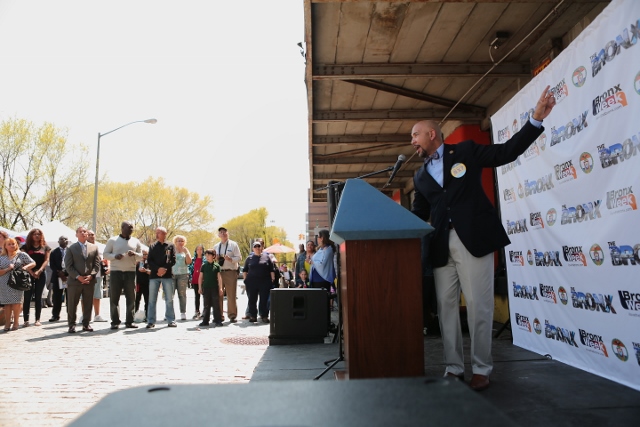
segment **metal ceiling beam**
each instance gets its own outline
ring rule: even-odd
[[[312,176],[314,180],[343,180],[356,178],[355,173],[341,172],[337,172],[333,173],[316,173]],[[411,170],[399,170],[396,175],[397,178],[412,178],[415,172]],[[380,174],[365,178],[368,180],[377,179],[381,179],[388,180],[389,175]]]
[[[386,164],[393,166],[398,159],[398,156],[370,156],[366,157],[358,156],[354,156],[334,157],[328,158],[327,157],[315,155],[312,161],[314,166],[317,165],[350,164]],[[407,162],[423,162],[423,159],[415,155],[410,161],[408,158]]]
[[[313,66],[313,80],[373,79],[396,78],[460,78],[464,77],[477,78],[484,76],[494,64],[486,63],[449,63],[417,64],[400,63],[396,64],[319,64]],[[501,63],[491,73],[491,77],[526,78],[531,78],[531,68],[529,63]]]
[[[451,108],[456,105],[456,101],[451,100],[415,91],[392,85],[371,80],[343,80],[346,82],[367,87],[378,90],[391,93],[402,96]],[[486,114],[486,109],[482,107],[468,104],[459,103],[456,108],[463,111]]]
[[[425,109],[421,110],[347,110],[325,111],[314,111],[313,116],[313,123],[330,122],[359,121],[394,121],[417,120],[439,120],[445,117],[449,110],[442,109]],[[455,109],[449,116],[449,120],[476,120],[480,121],[486,117],[484,109],[461,110]]]
[[[409,134],[374,134],[370,135],[313,135],[312,145],[353,144],[385,144],[404,145],[409,143],[411,138]]]
[[[471,0],[387,0],[387,2],[396,3],[469,3]],[[474,3],[531,3],[533,0],[473,0]],[[367,1],[372,1],[370,0],[310,0],[311,3],[351,3]],[[569,0],[573,3],[594,3],[602,0]],[[534,0],[538,3],[557,3],[559,0]]]

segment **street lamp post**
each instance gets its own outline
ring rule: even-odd
[[[96,169],[94,191],[93,217],[92,222],[92,226],[94,231],[97,235],[97,210],[98,190],[99,168],[100,144],[101,137],[105,136],[116,131],[132,124],[139,123],[146,123],[153,124],[157,123],[157,119],[153,118],[151,119],[134,121],[121,126],[105,133],[98,133],[97,150]]]

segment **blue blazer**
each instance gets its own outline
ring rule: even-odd
[[[414,176],[415,196],[411,211],[432,225],[435,230],[430,237],[429,258],[433,267],[443,267],[447,262],[449,253],[448,240],[450,227],[449,222],[454,227],[460,239],[470,253],[476,257],[481,257],[511,243],[496,210],[482,189],[481,174],[483,168],[500,166],[515,161],[542,133],[544,128],[537,128],[528,122],[513,137],[504,144],[480,145],[469,139],[458,144],[444,144],[443,167],[443,188],[439,185],[427,171],[425,167],[420,167]],[[466,167],[466,173],[458,179],[451,174],[452,167],[460,163]]]

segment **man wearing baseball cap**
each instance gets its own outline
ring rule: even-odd
[[[215,248],[218,258],[218,263],[221,268],[221,273],[223,288],[226,293],[227,299],[227,313],[231,323],[236,323],[237,311],[236,296],[238,273],[238,267],[241,260],[241,253],[238,244],[234,241],[229,239],[228,230],[224,227],[219,227],[218,231],[218,235],[221,240]],[[220,313],[223,313],[223,298],[219,298]]]

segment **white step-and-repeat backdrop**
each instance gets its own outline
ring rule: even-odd
[[[614,0],[580,36],[547,68],[492,117],[494,143],[503,143],[527,121],[544,87],[550,84],[558,104],[543,124],[545,131],[529,149],[514,162],[497,169],[502,216],[512,244],[505,248],[509,285],[509,298],[514,344],[640,390],[640,212],[637,208],[636,192],[640,192],[640,0]]]

